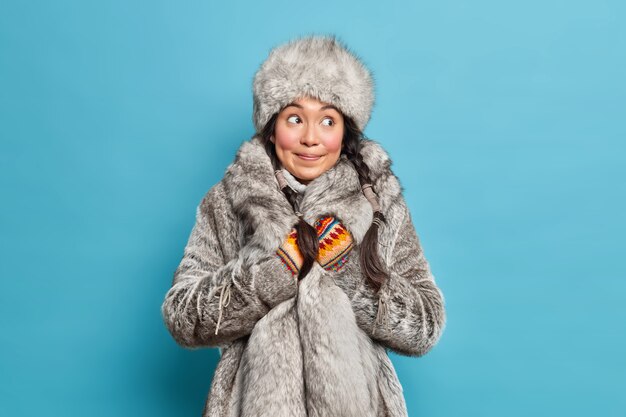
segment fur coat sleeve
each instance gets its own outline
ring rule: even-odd
[[[427,353],[438,341],[443,331],[445,324],[444,296],[436,284],[412,221],[410,211],[401,195],[392,210],[400,212],[401,216],[394,216],[402,220],[395,228],[395,236],[387,249],[385,263],[388,269],[389,277],[383,284],[378,293],[374,291],[373,286],[364,279],[350,297],[358,324],[371,337],[399,354],[410,356],[421,356]]]
[[[166,294],[161,309],[166,326],[173,337],[181,346],[191,348],[206,346],[217,347],[249,334],[258,320],[277,304],[295,295],[297,283],[274,256],[266,255],[253,262],[246,258],[230,255],[238,253],[238,224],[223,188],[223,183],[219,182],[208,191],[196,209],[196,219],[179,266],[175,271],[172,286]]]

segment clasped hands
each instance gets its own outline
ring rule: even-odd
[[[319,246],[318,253],[316,260],[322,268],[328,271],[338,271],[343,267],[349,254],[354,246],[352,235],[338,219],[333,216],[326,216],[318,219],[314,224],[317,233]],[[288,234],[277,250],[276,254],[282,262],[284,266],[292,275],[297,276],[303,263],[303,257],[297,244],[297,232],[294,226]]]

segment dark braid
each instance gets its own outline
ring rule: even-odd
[[[381,262],[378,251],[378,242],[379,222],[387,223],[382,211],[374,211],[374,220],[366,233],[360,246],[359,260],[363,274],[371,281],[377,292],[388,276]],[[360,152],[364,136],[352,118],[344,115],[344,134],[342,142],[342,152],[353,165],[358,174],[361,187],[365,184],[372,184],[370,176],[370,169],[364,161]],[[297,244],[303,256],[303,263],[298,278],[302,279],[307,275],[318,255],[319,250],[317,233],[314,227],[310,225],[301,217],[295,226],[297,233]],[[266,151],[270,157],[274,170],[280,169],[280,164],[275,149],[275,145],[270,139],[274,133],[278,112],[269,119],[260,135]],[[286,185],[282,190],[295,212],[299,212],[297,191]]]
[[[388,276],[379,256],[378,247],[379,222],[386,223],[386,219],[381,211],[375,211],[373,221],[365,235],[361,244],[359,258],[363,274],[370,279],[377,292],[388,277]],[[360,152],[364,135],[358,128],[356,124],[351,118],[344,116],[344,125],[345,127],[342,153],[344,153],[352,163],[359,176],[359,181],[362,186],[366,184],[371,184],[374,192],[373,183],[370,176],[370,170],[364,160]]]

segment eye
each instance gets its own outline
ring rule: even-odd
[[[334,125],[334,120],[332,118],[328,117],[322,121],[322,124],[326,126],[330,126]]]
[[[295,115],[293,115],[288,117],[287,121],[291,123],[299,123],[297,122],[301,121],[300,117]]]

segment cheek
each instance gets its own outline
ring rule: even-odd
[[[324,139],[324,143],[326,150],[330,153],[339,153],[341,150],[343,136],[343,132],[333,132],[326,135]]]
[[[275,135],[274,133],[275,141],[275,145],[283,150],[288,151],[294,149],[299,142],[299,138],[297,133],[293,130],[282,128],[284,127],[277,126],[275,129]]]

